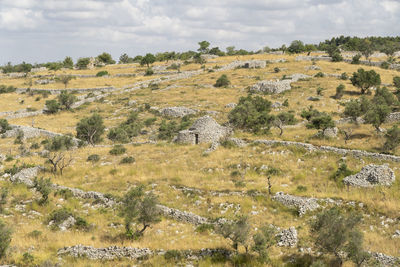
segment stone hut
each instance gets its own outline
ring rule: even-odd
[[[218,142],[222,138],[228,136],[230,132],[229,128],[219,125],[211,116],[205,116],[200,118],[187,130],[180,131],[176,139],[176,142],[181,143],[190,144],[209,143]]]

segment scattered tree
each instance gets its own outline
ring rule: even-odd
[[[67,56],[64,60],[63,63],[62,62],[64,68],[67,68],[72,69],[74,64],[72,58]]]
[[[130,57],[125,53],[121,55],[119,59],[119,64],[127,64],[132,63],[134,62],[133,58]]]
[[[150,68],[150,65],[154,63],[156,60],[155,56],[153,54],[149,53],[148,53],[141,59],[140,64],[140,65],[144,66],[145,65],[148,67],[146,68]]]
[[[264,226],[254,235],[253,236],[253,240],[254,244],[252,248],[252,250],[259,254],[259,260],[263,263],[267,262],[269,259],[268,251],[270,247],[274,245],[276,242],[275,234],[276,230],[271,226]]]
[[[97,56],[97,59],[101,62],[105,64],[114,64],[116,63],[115,60],[113,60],[111,55],[109,53],[103,52],[103,53]]]
[[[361,89],[361,94],[365,94],[371,87],[380,85],[381,84],[381,80],[380,75],[373,70],[367,71],[363,70],[365,69],[360,68],[357,72],[354,72],[352,77],[350,79],[353,85]]]
[[[58,101],[62,109],[70,110],[73,104],[77,101],[77,97],[71,93],[70,93],[66,91],[62,91],[60,95],[58,97]]]
[[[342,213],[337,207],[324,211],[318,214],[316,219],[311,224],[311,234],[315,241],[315,245],[323,252],[333,254],[336,258],[340,266],[342,266],[344,260],[341,252],[345,251],[349,248],[358,250],[357,253],[362,249],[362,239],[356,240],[354,237],[355,233],[360,233],[357,227],[360,222],[362,217],[358,214],[352,213],[347,215]],[[356,242],[359,242],[356,247],[352,242]],[[355,250],[351,254],[349,255],[355,255]]]
[[[105,127],[103,123],[103,120],[101,116],[97,114],[93,114],[91,117],[87,117],[82,119],[81,120],[76,126],[77,138],[86,141],[90,144],[93,145],[100,142],[102,139],[101,137],[104,132]]]
[[[158,199],[152,193],[148,194],[145,194],[143,185],[141,185],[132,189],[126,193],[122,201],[121,210],[121,215],[124,217],[125,223],[126,236],[129,238],[137,238],[143,235],[144,231],[153,224],[157,223],[161,220],[160,215],[160,211],[158,207]],[[136,222],[142,224],[142,229],[134,231],[132,231],[131,226],[132,222]]]
[[[238,250],[240,245],[244,246],[246,250],[246,252],[248,251],[248,247],[247,243],[248,237],[250,230],[250,225],[248,224],[248,220],[246,216],[242,216],[237,219],[231,222],[227,222],[220,226],[217,230],[224,238],[229,238],[232,242],[232,246],[237,252]]]
[[[79,58],[76,64],[76,67],[79,69],[86,69],[88,66],[90,62],[90,58],[86,57],[84,58]]]
[[[259,96],[254,96],[249,95],[246,97],[241,97],[237,106],[229,113],[228,118],[230,122],[237,128],[249,131],[256,133],[268,133],[270,129],[272,123],[274,119],[274,116],[270,114],[271,108],[271,102]]]
[[[46,109],[46,113],[50,114],[54,114],[58,112],[60,108],[60,104],[55,100],[47,100],[45,103]]]
[[[202,41],[198,43],[200,47],[199,47],[198,51],[203,54],[204,54],[208,53],[210,44],[208,41]]]
[[[400,143],[400,130],[397,125],[394,125],[393,127],[386,132],[385,137],[386,140],[383,147],[386,152],[393,151],[395,150]]]
[[[299,40],[294,40],[290,45],[287,50],[291,53],[301,53],[305,51],[305,48],[303,42]]]
[[[289,112],[282,112],[275,116],[275,117],[272,124],[280,130],[280,136],[282,136],[284,127],[286,125],[294,125],[296,122],[296,120],[293,113]]]

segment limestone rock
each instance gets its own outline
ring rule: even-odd
[[[189,108],[183,107],[168,107],[160,110],[160,113],[164,116],[179,118],[189,115],[196,114],[197,112],[198,111]]]
[[[11,175],[10,181],[14,183],[23,183],[30,187],[31,187],[34,185],[33,180],[38,174],[41,169],[41,167],[33,167],[31,168],[27,168],[20,171],[12,176]]]
[[[312,211],[318,209],[320,206],[314,198],[299,197],[283,193],[284,192],[279,192],[275,194],[272,199],[281,203],[286,206],[293,207],[297,208],[300,216],[304,215],[307,211]]]
[[[321,68],[319,66],[315,65],[309,65],[311,66],[306,66],[305,69],[308,70],[321,70]]]
[[[290,227],[289,229],[285,229],[279,232],[277,236],[278,237],[278,241],[277,245],[283,247],[294,247],[296,246],[298,242],[297,231],[295,228],[296,227]]]
[[[336,127],[332,127],[334,128],[328,128],[323,131],[323,135],[326,137],[330,138],[334,138],[337,137],[338,133],[338,128]]]
[[[370,164],[363,167],[360,172],[354,175],[349,176],[343,179],[343,181],[346,185],[362,187],[370,187],[379,185],[388,186],[392,185],[395,180],[395,175],[392,169],[389,168],[388,165],[378,165]]]
[[[263,81],[259,82],[251,87],[249,91],[258,92],[272,94],[278,94],[291,89],[291,80],[285,80],[279,81]]]
[[[235,103],[227,103],[229,104],[225,105],[225,108],[232,108],[232,109],[236,107],[238,105]]]

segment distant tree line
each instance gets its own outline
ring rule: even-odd
[[[392,57],[396,51],[400,51],[400,36],[394,37],[369,37],[363,38],[346,36],[340,36],[325,41],[318,44],[305,44],[299,40],[293,40],[288,47],[284,44],[277,48],[270,48],[267,46],[257,51],[248,51],[244,49],[237,49],[233,46],[226,47],[225,52],[218,47],[210,47],[210,42],[204,40],[198,43],[199,47],[196,51],[176,52],[174,51],[162,52],[154,54],[148,53],[144,56],[138,55],[131,57],[124,52],[119,58],[118,63],[123,64],[138,63],[145,65],[149,68],[149,65],[156,61],[160,62],[174,60],[188,61],[192,59],[197,63],[203,64],[204,63],[201,57],[202,54],[208,54],[221,56],[249,55],[276,51],[280,51],[292,53],[300,53],[316,51],[316,50],[325,51],[333,58],[333,61],[341,61],[340,50],[353,51],[358,51],[368,59],[371,54],[375,51],[379,51]],[[75,65],[71,57],[67,57],[62,61],[50,62],[38,64],[31,64],[24,62],[14,65],[9,62],[0,68],[4,73],[19,72],[29,72],[33,68],[44,67],[56,71],[62,68],[73,68],[74,66],[79,69],[86,69],[90,63],[90,57],[85,57],[79,58]],[[115,64],[116,62],[109,53],[104,52],[95,58],[95,64],[102,65]]]

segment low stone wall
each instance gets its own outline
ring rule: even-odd
[[[285,194],[282,192],[278,192],[272,198],[272,199],[281,203],[285,206],[297,208],[299,215],[300,216],[304,215],[307,211],[312,211],[317,209],[321,206],[317,203],[317,200],[313,198],[300,197],[287,194]]]
[[[121,247],[114,246],[103,248],[95,248],[91,246],[75,245],[76,246],[65,247],[58,250],[57,255],[60,256],[70,256],[76,258],[83,257],[87,258],[91,260],[113,260],[117,259],[126,258],[134,260],[157,255],[163,255],[167,252],[161,249],[159,250],[151,250],[148,248],[143,248]],[[179,251],[182,256],[187,259],[192,260],[197,260],[200,258],[209,257],[215,255],[215,254],[222,255],[226,258],[230,257],[235,253],[225,249],[218,249],[220,248],[212,249],[205,248],[198,250],[183,250]]]
[[[330,152],[339,154],[344,155],[350,155],[356,157],[370,157],[375,159],[387,161],[400,162],[400,157],[398,156],[369,152],[361,150],[347,149],[339,148],[328,146],[316,146],[311,144],[305,143],[288,141],[272,140],[257,140],[253,142],[256,144],[274,145],[291,146],[295,146],[303,148],[312,151]]]
[[[81,93],[85,93],[95,91],[111,91],[116,90],[116,88],[112,86],[108,87],[88,88],[77,88],[57,89],[51,89],[31,88],[17,88],[16,91],[18,93],[35,92],[39,93],[42,92],[47,92],[51,94],[59,94],[63,91],[67,91]]]

